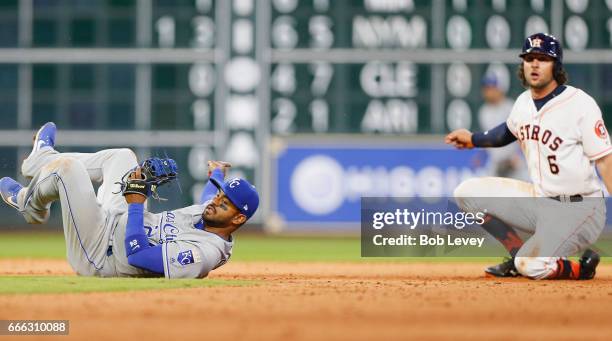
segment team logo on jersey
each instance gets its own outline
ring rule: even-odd
[[[594,129],[596,134],[599,138],[606,139],[607,137],[607,131],[605,126],[602,120],[598,120],[595,125],[595,127]]]
[[[201,258],[197,252],[194,253],[192,250],[186,250],[188,251],[183,251],[178,253],[177,258],[178,263],[184,266],[187,265],[200,262]]]
[[[192,250],[188,250],[186,251],[180,252],[177,257],[178,261],[181,265],[186,265],[194,263],[194,259]]]

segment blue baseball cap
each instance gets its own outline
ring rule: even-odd
[[[483,77],[481,81],[481,85],[484,87],[492,87],[499,88],[499,82],[496,76],[492,74],[488,74]]]
[[[225,182],[221,180],[211,176],[210,180],[215,186],[225,193],[226,197],[232,202],[237,209],[249,219],[257,210],[259,203],[259,196],[255,187],[246,180],[241,178],[234,178]]]

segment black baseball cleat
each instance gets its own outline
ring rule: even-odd
[[[487,276],[500,277],[516,277],[520,275],[517,270],[514,263],[514,258],[506,258],[503,262],[497,265],[486,268],[485,272]]]
[[[593,279],[596,273],[596,268],[600,261],[600,256],[594,251],[590,250],[586,250],[581,257],[579,261],[580,265],[580,269],[579,278],[581,280],[586,280]]]

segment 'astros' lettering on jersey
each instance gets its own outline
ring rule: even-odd
[[[539,195],[544,196],[590,194],[601,189],[594,167],[594,161],[612,152],[612,146],[602,118],[602,113],[594,99],[580,89],[568,86],[566,90],[548,102],[538,111],[528,90],[521,94],[515,102],[507,122],[508,128],[517,137],[525,156],[531,178]]]
[[[539,125],[535,124],[527,124],[519,127],[519,134],[518,138],[520,142],[528,140],[540,141],[543,145],[547,147],[552,151],[556,151],[563,142],[563,139],[557,136],[554,136],[550,129],[541,129]]]

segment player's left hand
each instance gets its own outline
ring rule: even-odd
[[[147,200],[147,196],[144,195],[139,193],[124,193],[124,196],[127,203],[143,203]],[[141,180],[142,178],[141,167],[137,167],[135,171],[130,174],[129,179],[130,180]]]

